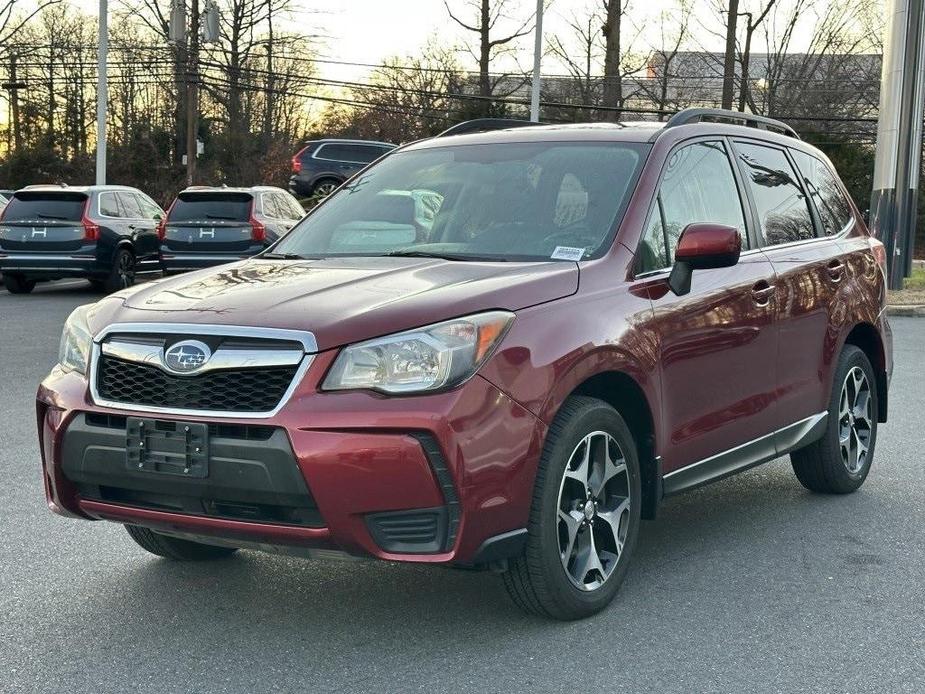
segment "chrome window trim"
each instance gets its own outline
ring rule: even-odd
[[[245,326],[230,326],[205,324],[170,323],[116,323],[106,326],[93,337],[89,368],[89,382],[91,399],[96,405],[122,411],[197,417],[247,419],[266,419],[274,416],[287,404],[295,390],[300,385],[318,350],[315,335],[306,331]],[[277,405],[271,411],[247,412],[160,407],[109,401],[100,395],[97,388],[97,372],[102,349],[102,341],[111,333],[130,333],[143,334],[160,333],[190,335],[209,335],[233,337],[252,337],[296,341],[304,346],[301,361],[291,382]]]
[[[107,215],[102,212],[102,199],[104,195],[112,195],[117,203],[117,207],[119,207],[118,203],[118,199],[116,196],[116,190],[109,190],[107,191],[100,191],[97,197],[97,202],[96,207],[98,216],[105,219],[109,219],[122,220],[129,219],[128,217]]]
[[[378,145],[371,145],[362,141],[354,142],[324,143],[313,151],[311,158],[323,161],[329,161],[341,163],[346,163],[368,165],[391,150]],[[374,159],[367,162],[344,159],[335,159],[327,157],[318,156],[318,153],[323,151],[326,147],[340,144],[349,144],[358,145],[372,149],[383,149],[383,151]]]

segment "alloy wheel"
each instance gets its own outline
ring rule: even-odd
[[[337,188],[338,184],[332,181],[327,181],[317,185],[314,192],[318,195],[325,196],[329,195]]]
[[[117,262],[116,272],[118,279],[118,283],[121,288],[126,288],[132,285],[134,278],[133,258],[128,252],[123,252],[118,255]]]
[[[839,443],[842,460],[850,474],[858,475],[867,463],[873,426],[871,407],[871,389],[869,381],[863,369],[855,365],[847,374],[841,390],[839,409]]]
[[[583,591],[595,590],[604,584],[616,567],[622,553],[630,522],[630,479],[623,453],[613,436],[603,431],[596,431],[585,436],[573,451],[564,471],[560,486],[557,510],[558,517],[557,528],[560,558],[566,574],[573,585]]]

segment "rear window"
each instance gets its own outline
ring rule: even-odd
[[[82,193],[17,192],[4,209],[3,218],[4,222],[39,220],[50,220],[77,221],[81,220],[87,196]]]
[[[170,212],[169,221],[174,222],[223,220],[228,221],[247,222],[250,217],[253,199],[251,195],[246,193],[181,193]]]

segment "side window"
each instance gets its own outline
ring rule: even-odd
[[[281,218],[282,216],[278,208],[275,194],[271,193],[263,193],[261,196],[261,202],[262,212],[264,216],[276,219]]]
[[[815,231],[807,200],[799,184],[798,179],[783,150],[766,146],[737,142],[735,146],[738,158],[742,164],[744,174],[750,188],[758,215],[761,231],[767,245],[776,245],[815,238]]]
[[[286,212],[285,217],[292,220],[299,220],[304,216],[305,212],[294,197],[288,194],[284,193],[279,195],[280,206],[280,210]]]
[[[659,186],[659,191],[639,251],[639,272],[645,272],[667,268],[672,264],[675,247],[684,228],[692,223],[709,222],[730,226],[739,230],[744,248],[748,246],[745,219],[731,163],[722,142],[700,142],[683,147],[671,155]]]
[[[837,235],[854,219],[850,203],[840,187],[836,177],[825,163],[813,156],[797,150],[790,150],[803,178],[805,186],[816,206],[826,235]]]
[[[122,212],[118,204],[115,192],[102,192],[99,196],[99,206],[100,214],[105,216],[118,218],[123,216]]]
[[[143,194],[135,193],[134,196],[142,210],[144,219],[156,219],[162,217],[164,213],[155,202]]]
[[[117,196],[125,212],[124,217],[131,219],[142,219],[146,217],[140,205],[133,194],[130,193],[120,192]]]

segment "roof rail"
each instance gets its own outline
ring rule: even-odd
[[[436,137],[441,137],[490,131],[511,128],[540,125],[538,122],[524,120],[520,119],[498,118],[479,118],[458,123],[439,133]]]
[[[775,132],[799,139],[799,136],[792,127],[778,120],[759,115],[722,109],[704,108],[687,108],[671,116],[664,127],[667,128],[699,122],[712,122],[737,124]]]

